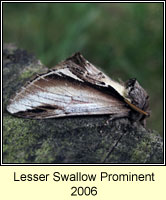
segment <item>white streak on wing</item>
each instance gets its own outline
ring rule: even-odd
[[[56,74],[60,76],[62,76],[61,73],[63,73],[63,74],[72,78],[81,82],[83,82],[83,80],[82,80],[75,75],[67,68],[61,68],[63,69],[58,69],[54,71],[52,71],[44,75],[45,76],[43,77],[48,76],[52,74]]]
[[[93,97],[96,97],[95,94],[90,94],[89,91],[85,90],[78,90],[78,89],[68,85],[61,85],[63,86],[55,87],[48,87],[44,88],[48,91],[48,93],[55,95],[51,98],[54,98],[56,102],[58,100],[64,101],[65,98],[68,98],[70,101],[66,102],[66,103],[70,103],[71,100],[72,101],[72,99],[77,100],[84,102],[86,102]],[[60,95],[61,97],[61,98],[59,97]]]
[[[52,105],[56,105],[64,107],[65,106],[71,102],[71,97],[67,96],[63,96],[59,94],[54,94],[47,92],[43,92],[39,91],[34,94],[29,94],[22,98],[11,103],[7,108],[7,109],[10,113],[14,113],[22,111],[31,110],[39,106],[42,106],[44,104]]]
[[[7,106],[8,113],[9,112],[12,114],[16,113],[20,111],[26,111],[28,109],[32,109],[32,107],[27,105],[21,104],[19,104],[15,102]]]
[[[127,95],[127,91],[124,85],[121,84],[113,80],[104,74],[103,73],[104,77],[105,78],[101,78],[100,81],[105,83],[105,86],[102,85],[104,84],[98,84],[101,85],[102,87],[106,87],[110,86],[116,90],[121,96],[126,97]]]
[[[103,111],[105,110],[106,112],[106,110],[110,111],[110,108],[108,104],[95,103],[94,101],[94,103],[82,104],[75,104],[74,106],[74,104],[68,107],[66,107],[65,112],[70,113],[91,113],[96,112],[96,113],[103,110]],[[116,109],[114,106],[114,111],[115,113],[119,112],[119,108],[118,107],[116,111]]]
[[[98,85],[99,85],[103,87],[107,87],[109,85],[115,89],[121,96],[125,97],[127,96],[127,92],[125,86],[124,86],[121,84],[113,80],[102,72],[102,73],[104,77],[99,79],[99,81],[104,82],[105,84],[105,86],[103,86],[104,85],[99,83]],[[93,65],[87,61],[86,70],[92,75],[94,74],[95,75],[99,73],[101,73],[101,71],[99,70]]]
[[[106,80],[105,78],[105,82],[108,86],[109,85],[115,89],[121,96],[125,97],[126,95],[126,90],[124,86],[115,81],[110,79],[111,78],[107,78]]]
[[[60,69],[55,72],[60,72],[63,73],[63,74],[68,76],[76,80],[78,80],[82,82],[84,81],[82,80],[72,73],[69,69],[65,68],[64,69]],[[60,73],[58,73],[58,74],[59,74]]]

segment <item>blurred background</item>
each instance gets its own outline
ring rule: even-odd
[[[150,97],[150,102],[151,116],[147,121],[147,127],[158,131],[162,136],[163,132],[163,3],[3,3],[3,42],[15,43],[19,47],[23,48],[34,54],[44,64],[50,68],[79,50],[87,60],[98,66],[108,75],[115,80],[120,79],[124,81],[130,78],[136,78],[147,91]]]

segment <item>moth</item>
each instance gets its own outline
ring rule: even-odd
[[[88,115],[110,115],[114,118],[123,117],[127,117],[134,121],[144,121],[145,118],[149,116],[148,108],[149,104],[149,97],[147,93],[140,85],[136,79],[129,79],[126,83],[121,83],[114,81],[88,61],[78,52],[57,65],[46,73],[37,75],[34,79],[30,81],[18,91],[14,97],[10,99],[10,101],[7,107],[7,111],[13,115],[20,117],[27,118],[41,119],[50,118],[55,118],[71,116]]]

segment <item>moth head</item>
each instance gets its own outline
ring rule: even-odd
[[[148,110],[149,106],[149,95],[147,93],[141,86],[136,79],[130,79],[126,82],[127,96],[130,100],[131,104],[132,104],[137,107],[143,111],[144,111],[148,114],[144,115],[143,113],[140,112],[136,114],[138,115],[139,113],[140,117],[140,121],[143,117],[144,120],[144,118],[149,116],[150,115]],[[141,114],[143,115],[140,115]]]

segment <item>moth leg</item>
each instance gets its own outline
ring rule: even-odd
[[[144,118],[140,120],[141,125],[144,127],[146,127],[146,118]]]
[[[108,125],[110,121],[112,121],[119,118],[128,117],[127,113],[115,113],[117,114],[113,114],[109,115],[109,119],[107,120],[106,121],[104,125]]]

